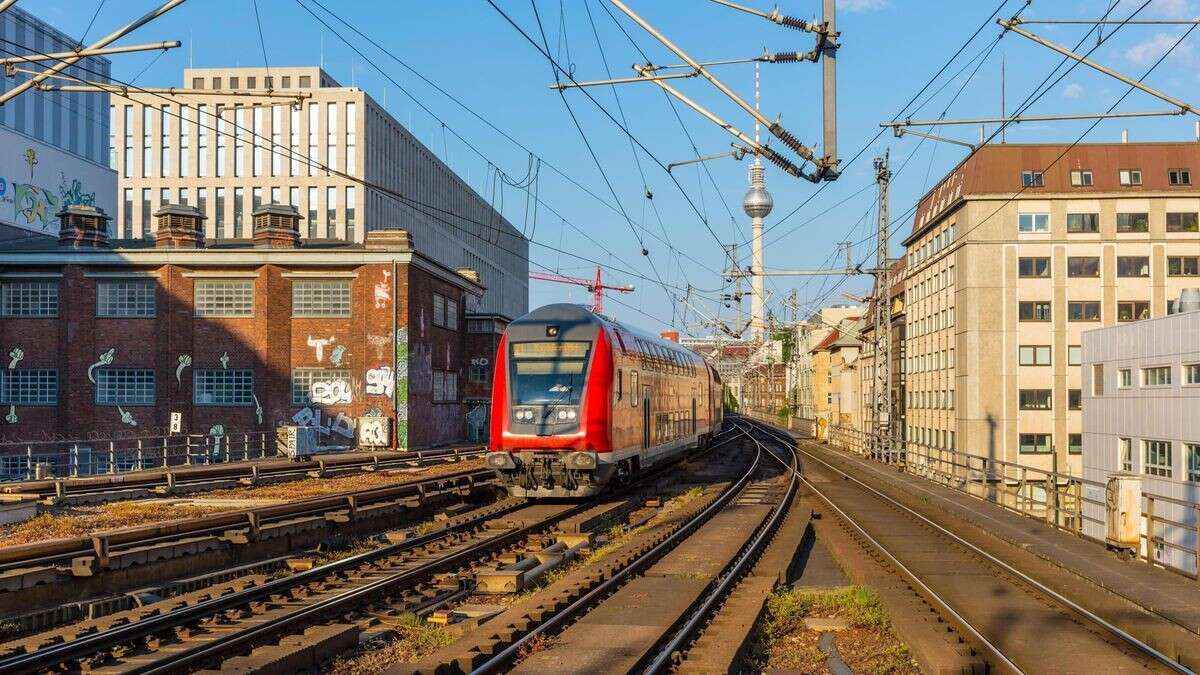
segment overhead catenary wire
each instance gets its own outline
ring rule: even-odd
[[[646,247],[645,243],[621,202],[612,183],[575,113],[562,91],[558,90],[559,96],[571,119],[573,124],[589,153],[603,180],[640,247],[642,256],[646,258],[648,264],[667,297],[668,303],[672,309],[672,324],[674,324],[675,316],[674,304],[671,300],[671,295]],[[545,32],[535,0],[530,0],[531,5],[543,43],[545,53],[552,63],[551,68],[553,76],[556,82],[560,81],[559,75],[553,60],[549,55],[549,42]]]
[[[277,147],[265,138],[231,121],[230,125],[268,142],[263,146],[269,153],[289,157],[295,157],[302,165],[320,170],[374,190],[435,221],[492,245],[506,253],[517,256],[524,256],[522,252],[503,246],[498,241],[492,241],[449,218],[472,224],[495,231],[499,235],[513,235],[490,223],[465,216],[435,205],[429,204],[382,185],[343,172],[301,154],[292,155],[287,149]],[[655,280],[633,270],[617,267],[564,249],[521,237],[520,240],[532,245],[625,275],[651,282]],[[113,79],[116,83],[131,91],[157,97],[174,102],[171,98],[159,93],[146,90],[133,84]],[[225,133],[216,126],[202,125],[198,121],[192,121],[173,111],[167,111],[167,114],[177,119],[194,123],[216,133]],[[112,92],[116,96],[132,101],[137,101],[128,93]],[[0,42],[28,48],[1,37]],[[0,51],[13,56],[18,53],[0,47]],[[674,290],[687,290],[675,285]]]
[[[422,110],[440,122],[445,123],[421,98],[414,95],[380,67],[375,61],[368,58],[344,36],[316,13],[307,3],[319,8],[337,22],[434,89],[507,140],[528,153],[535,154],[533,150],[499,127],[495,123],[454,96],[436,82],[415,69],[405,61],[351,24],[341,16],[317,0],[296,0],[298,4],[327,30],[334,33],[347,46],[365,59],[386,79],[399,89]],[[538,155],[545,166],[612,212],[621,215],[620,209],[587,187],[561,168]],[[450,132],[470,149],[486,161],[491,161],[451,126],[447,125]],[[681,251],[683,256],[698,267],[715,275],[720,275],[706,264]],[[543,207],[564,220],[563,216],[542,201]],[[667,243],[652,233],[646,233],[661,243]],[[534,46],[541,52],[541,48],[534,42]],[[568,220],[573,229],[578,229]]]

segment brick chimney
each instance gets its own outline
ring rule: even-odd
[[[112,220],[97,206],[72,204],[66,206],[55,215],[60,219],[59,246],[78,248],[107,248],[111,246],[107,230],[107,221]]]
[[[373,250],[414,250],[414,244],[410,233],[406,230],[398,228],[390,228],[388,229],[379,229],[368,231],[365,238],[365,248]]]
[[[296,208],[290,205],[284,205],[276,203],[270,203],[262,206],[252,213],[254,246],[265,248],[295,248],[300,246],[299,226],[300,216]]]
[[[185,205],[167,204],[153,214],[157,221],[157,227],[155,235],[155,246],[161,248],[203,248],[205,244],[204,223],[206,217],[193,207]]]

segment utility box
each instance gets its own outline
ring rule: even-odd
[[[1106,544],[1117,548],[1139,550],[1141,538],[1141,477],[1135,474],[1117,473],[1110,476],[1106,485],[1105,500]]]
[[[318,452],[317,435],[317,428],[309,426],[282,426],[277,428],[277,453],[296,461],[310,458]]]

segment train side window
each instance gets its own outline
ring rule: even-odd
[[[616,400],[618,401],[622,400],[623,392],[623,373],[622,369],[618,369],[617,376],[617,393]]]
[[[638,375],[638,371],[634,370],[631,370],[630,375],[630,388],[631,394],[630,399],[631,403],[631,407],[638,407],[639,403]]]

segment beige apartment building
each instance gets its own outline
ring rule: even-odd
[[[209,240],[248,239],[251,235],[251,213],[262,204],[277,203],[294,205],[302,217],[302,239],[362,242],[368,230],[395,227],[408,229],[418,249],[446,267],[477,269],[487,292],[476,311],[514,318],[527,312],[528,240],[362,89],[342,86],[318,67],[190,68],[183,71],[182,89],[173,96],[138,92],[111,97],[110,164],[118,173],[119,196],[113,230],[119,239],[152,237],[156,223],[152,214],[166,204],[194,205],[206,216],[205,235]]]
[[[1193,143],[1117,143],[1078,145],[988,145],[965,160],[919,201],[912,232],[903,242],[907,249],[906,312],[906,435],[912,451],[952,449],[1028,465],[1081,473],[1081,333],[1095,328],[1169,314],[1182,288],[1195,285],[1200,263],[1200,192],[1192,181],[1190,170],[1200,168],[1200,145]]]
[[[796,344],[788,371],[788,384],[789,396],[795,396],[796,415],[807,420],[829,415],[828,393],[829,361],[827,352],[817,352],[813,349],[821,344],[834,330],[843,319],[861,316],[864,310],[861,306],[837,305],[822,308],[814,313],[805,321],[796,326]]]

